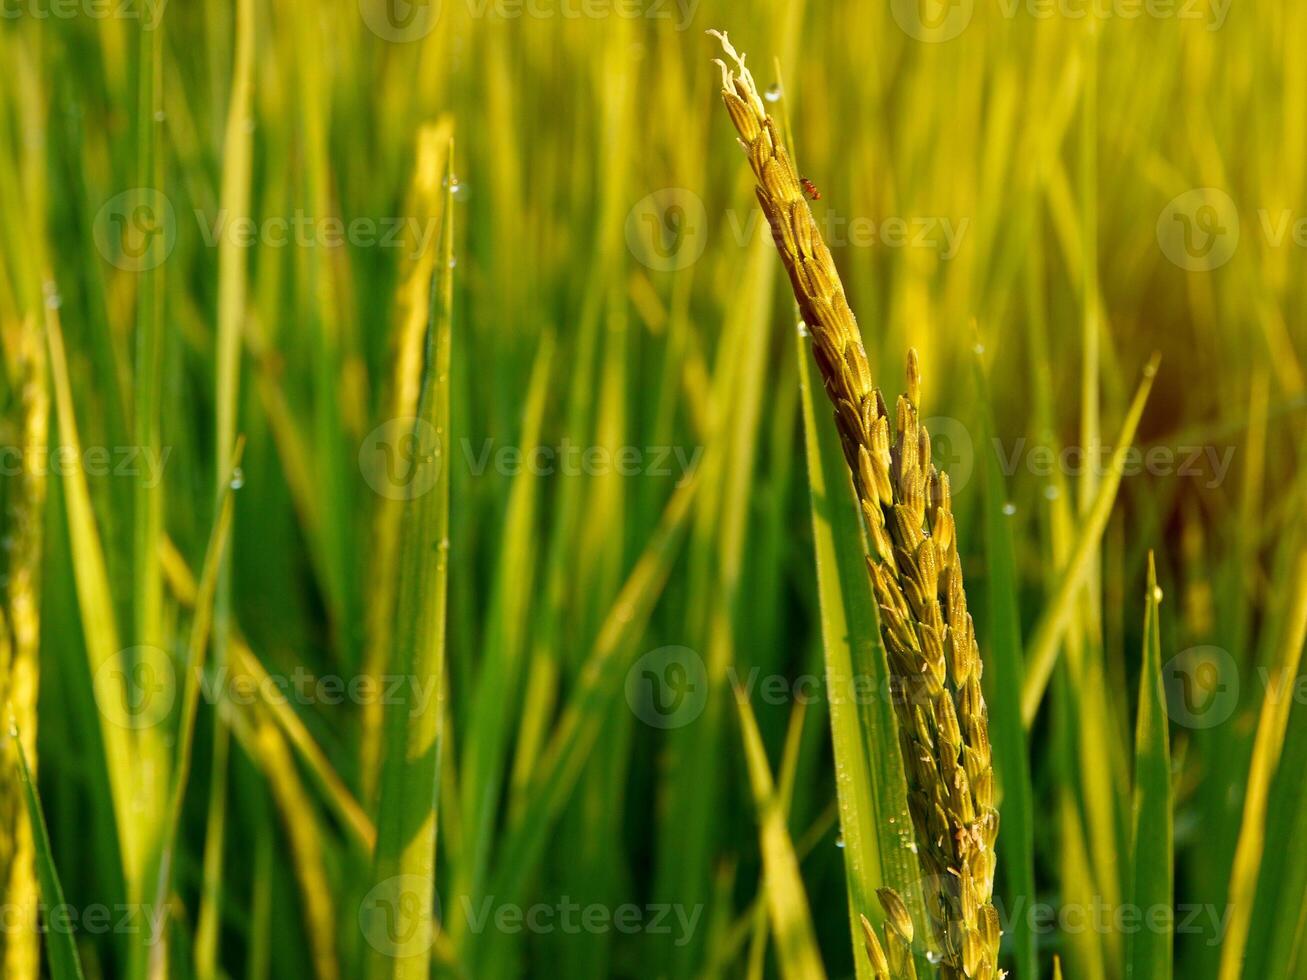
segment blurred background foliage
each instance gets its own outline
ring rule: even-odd
[[[1022,631],[1029,640],[1046,610],[1103,471],[1100,467],[1152,352],[1162,360],[1138,436],[1144,460],[1127,473],[1060,644],[1059,661],[1030,736],[1036,895],[999,881],[1002,908],[1120,906],[1129,868],[1131,775],[1148,550],[1158,556],[1163,673],[1172,714],[1176,902],[1205,910],[1176,939],[1178,976],[1214,979],[1244,831],[1276,859],[1252,875],[1248,976],[1300,976],[1304,873],[1296,773],[1307,744],[1298,698],[1267,768],[1252,755],[1268,670],[1290,662],[1304,541],[1303,254],[1307,8],[1281,0],[1131,4],[717,2],[268,0],[80,3],[6,0],[0,32],[0,442],[4,447],[4,691],[38,777],[69,905],[148,903],[150,878],[130,852],[162,834],[182,697],[122,743],[97,696],[97,649],[151,647],[178,678],[192,637],[196,583],[226,485],[234,488],[229,549],[215,599],[211,668],[346,678],[385,671],[393,622],[395,546],[387,428],[414,381],[405,325],[421,321],[443,220],[454,222],[448,641],[433,970],[444,976],[762,976],[777,970],[761,910],[759,838],[729,683],[823,674],[792,306],[719,102],[709,27],[729,28],[789,129],[883,388],[898,393],[907,346],[920,349],[938,461],[952,469],[967,581],[980,598],[991,588],[978,467],[1003,459]],[[176,976],[361,976],[377,764],[377,706],[313,696],[282,707],[203,697],[172,871],[166,969]],[[753,692],[771,765],[791,791],[787,820],[826,970],[853,973],[826,708]],[[464,911],[505,904],[674,905],[694,928],[539,932],[476,928]],[[1054,926],[1037,936],[1044,973],[1058,953],[1069,977],[1122,977],[1122,932]],[[638,707],[642,657],[704,671],[690,711],[668,727]],[[31,849],[10,759],[2,819],[8,909],[32,904]],[[145,976],[139,936],[84,927],[75,933],[88,976]],[[34,938],[5,926],[6,977],[34,977]],[[985,434],[973,367],[978,347],[989,378],[999,456]],[[1176,713],[1193,682],[1202,708],[1235,687],[1219,721]],[[1264,819],[1245,820],[1250,781],[1268,794]],[[83,466],[60,471],[75,417]],[[238,472],[228,469],[234,432],[246,439]],[[223,370],[223,340],[235,337],[237,370]],[[616,664],[587,688],[586,668]]]

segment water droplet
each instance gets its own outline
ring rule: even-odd
[[[978,354],[983,354],[985,351],[985,347],[983,343],[978,342],[974,345],[973,349],[974,353]]]
[[[245,479],[243,471],[240,467],[236,467],[232,473],[229,486],[233,490],[240,490],[244,485]]]
[[[800,337],[806,338],[810,336],[809,331],[805,322],[799,320],[798,327],[798,333]]]
[[[842,833],[837,836],[836,842],[836,847],[841,849],[845,847],[845,840]]]
[[[451,256],[448,261],[448,267],[452,269],[456,267],[458,262],[457,257]]]
[[[45,306],[50,309],[59,309],[62,302],[61,296],[58,290],[56,283],[50,280],[46,280],[43,284],[42,288],[44,297]]]
[[[8,732],[11,738],[16,738],[20,735],[18,729],[15,719],[11,717],[8,726]]]
[[[1012,516],[1016,514],[1017,508],[1015,504],[1011,502],[1006,502],[1002,508],[1003,515]]]
[[[445,179],[444,184],[454,198],[461,199],[466,193],[465,185],[461,182],[457,176],[451,174]]]
[[[1160,586],[1155,586],[1153,597],[1155,602],[1160,604],[1163,600],[1163,592]]]
[[[1050,485],[1044,488],[1044,495],[1047,500],[1056,500],[1060,495],[1060,489],[1055,485]]]
[[[942,962],[942,954],[932,950],[926,950],[926,957],[929,963],[936,965]]]
[[[782,96],[782,90],[779,84],[774,83],[766,89],[764,96],[768,102],[778,102]]]
[[[254,118],[247,118],[243,124],[243,128],[246,133],[253,133],[256,128],[256,124]]]
[[[157,122],[163,122],[166,118],[166,113],[162,110],[157,110],[153,115],[153,119]]]
[[[1151,378],[1155,376],[1157,372],[1157,367],[1155,363],[1150,362],[1150,363],[1146,365],[1143,372],[1145,377]]]

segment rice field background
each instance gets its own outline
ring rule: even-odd
[[[1003,932],[999,964],[1016,978],[1307,978],[1304,638],[1307,633],[1307,292],[1307,9],[1286,0],[748,0],[4,0],[0,8],[0,702],[0,972],[5,978],[838,977],[879,980],[859,922],[884,935],[883,885],[904,893],[915,975],[955,977],[925,922],[916,840],[855,496],[821,378],[721,95],[719,28],[742,50],[799,168],[861,329],[874,381],[892,405],[915,347],[933,462],[946,472],[983,666],[999,825],[994,903]]]

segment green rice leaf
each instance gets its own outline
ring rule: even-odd
[[[999,855],[1006,872],[1008,908],[1015,912],[1009,919],[1009,933],[1015,953],[1018,976],[1037,977],[1037,939],[1025,910],[1035,901],[1033,799],[1026,738],[1022,722],[1019,696],[1024,670],[1018,599],[1019,588],[1011,519],[1004,511],[1008,498],[1004,478],[994,453],[983,453],[984,523],[986,554],[989,633],[985,652],[989,667],[983,675],[997,775],[1001,789],[1000,815],[1002,831]],[[995,425],[987,378],[979,354],[975,361],[975,373],[980,396],[984,446],[994,446]]]
[[[1147,924],[1152,909],[1172,909],[1174,865],[1171,772],[1167,712],[1163,686],[1159,618],[1160,590],[1157,585],[1154,558],[1149,552],[1143,655],[1136,732],[1131,857],[1132,880],[1131,901],[1134,909],[1144,915]],[[1172,974],[1173,923],[1162,929],[1146,926],[1126,936],[1126,977],[1136,980],[1169,980]]]
[[[862,950],[862,914],[878,924],[884,917],[875,896],[877,887],[891,886],[908,902],[915,921],[924,922],[912,842],[905,775],[892,706],[882,693],[888,690],[888,665],[880,639],[879,618],[866,568],[862,526],[848,472],[833,425],[825,413],[818,414],[807,342],[800,336],[797,341],[821,620],[847,886],[849,894],[850,933],[859,980],[870,980],[870,966]]]
[[[772,776],[755,716],[745,694],[737,689],[736,700],[750,783],[757,811],[768,908],[775,937],[780,973],[787,980],[819,980],[825,976],[815,939],[810,912],[794,847],[785,819],[785,809]]]
[[[1241,974],[1250,928],[1259,868],[1266,853],[1266,821],[1270,785],[1281,758],[1293,700],[1288,694],[1297,680],[1304,646],[1307,641],[1307,549],[1302,549],[1296,557],[1290,592],[1290,610],[1275,664],[1269,676],[1258,724],[1245,794],[1242,820],[1232,869],[1228,896],[1231,912],[1221,951],[1219,980],[1236,980]]]
[[[443,687],[449,550],[450,422],[450,378],[453,266],[452,146],[447,170],[440,253],[432,280],[430,312],[417,415],[411,437],[416,448],[410,485],[427,487],[409,500],[403,517],[392,673]],[[439,776],[441,696],[429,700],[421,711],[411,685],[385,712],[379,790],[375,821],[377,833],[370,912],[384,917],[395,913],[404,917],[400,929],[363,927],[371,948],[368,976],[376,980],[414,980],[427,978],[435,927],[433,909]]]
[[[622,695],[621,679],[631,642],[645,628],[649,614],[669,575],[700,481],[692,476],[670,498],[658,527],[612,605],[579,678],[578,685],[561,716],[525,796],[526,803],[502,842],[490,892],[506,900],[519,893],[536,867],[551,832],[574,787],[587,758],[602,733],[602,727],[614,700]]]
[[[1119,433],[1109,465],[1079,533],[1053,599],[1040,622],[1028,649],[1026,674],[1022,686],[1022,716],[1028,730],[1039,708],[1080,590],[1086,580],[1111,514],[1126,462],[1157,371],[1159,360],[1156,354],[1147,366]]]
[[[33,830],[37,876],[46,909],[59,909],[65,907],[65,899],[54,861],[47,827],[39,797],[17,729],[11,724],[9,736],[17,755],[27,813]],[[47,922],[44,930],[49,969],[53,980],[82,980],[83,972],[71,929],[53,926]]]

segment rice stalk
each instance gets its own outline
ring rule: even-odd
[[[216,418],[215,431],[215,506],[221,507],[235,475],[229,468],[236,452],[240,379],[241,324],[246,314],[247,277],[244,251],[231,236],[224,236],[218,250],[218,302],[215,361]],[[214,717],[209,796],[203,864],[204,881],[196,928],[194,959],[199,980],[211,980],[216,975],[221,927],[220,916],[229,779],[229,733],[226,720],[220,711]],[[238,0],[235,12],[235,43],[232,88],[225,131],[220,199],[225,210],[244,217],[250,210],[250,181],[252,153],[251,98],[254,70],[254,10],[252,0]],[[229,555],[219,569],[213,614],[212,659],[218,671],[226,668],[232,628],[232,563]]]
[[[982,668],[973,621],[967,609],[947,476],[931,464],[930,437],[919,421],[920,373],[915,351],[908,353],[907,392],[898,399],[893,420],[871,373],[858,328],[828,247],[822,239],[776,122],[767,112],[751,74],[724,34],[715,33],[734,66],[722,62],[723,98],[756,177],[756,193],[791,283],[829,397],[870,540],[867,566],[880,608],[882,636],[889,656],[892,695],[898,719],[926,903],[942,977],[998,978],[999,917],[991,902],[998,826],[986,708],[980,682]],[[866,930],[873,971],[878,978],[914,976],[912,919],[902,898],[890,888],[878,892],[887,919],[883,949],[872,930]]]
[[[15,480],[10,515],[15,537],[7,572],[8,587],[0,605],[0,701],[21,733],[23,751],[33,769],[36,765],[37,701],[39,678],[40,590],[47,477],[42,467],[34,463],[37,453],[47,445],[49,406],[44,348],[34,317],[27,319],[20,332],[21,432],[24,464]],[[37,899],[32,830],[18,787],[16,740],[6,742],[0,772],[0,883],[7,904],[21,924],[35,922]],[[4,929],[0,941],[3,975],[20,980],[38,976],[38,931],[21,926]]]

